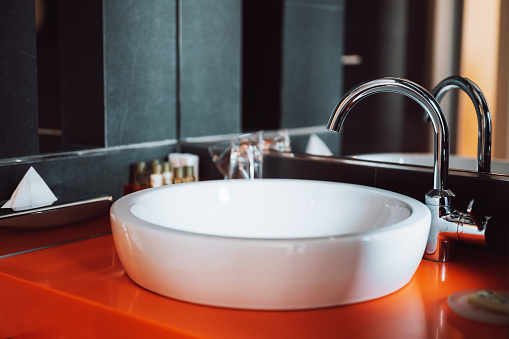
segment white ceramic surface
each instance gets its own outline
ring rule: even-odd
[[[133,193],[116,201],[111,208],[111,226],[118,255],[128,275],[133,281],[151,291],[172,298],[200,304],[234,308],[278,310],[321,308],[360,302],[384,296],[401,288],[410,281],[422,258],[430,226],[430,213],[425,205],[411,198],[388,191],[356,185],[318,181],[279,179],[260,179],[256,180],[224,180],[172,185]]]
[[[356,155],[352,158],[375,161],[404,164],[427,166],[433,166],[433,153],[371,153],[367,154]],[[466,157],[454,155],[450,155],[449,164],[449,169],[455,169],[477,171],[477,159],[474,157]],[[491,159],[491,173],[509,174],[509,161],[504,159]]]

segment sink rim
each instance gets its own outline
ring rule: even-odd
[[[406,226],[406,224],[412,224],[423,217],[429,210],[423,203],[411,197],[398,193],[380,188],[363,185],[339,182],[303,179],[263,178],[249,180],[223,180],[225,179],[185,183],[187,184],[169,185],[155,188],[151,188],[129,194],[114,202],[110,210],[111,215],[119,214],[123,211],[127,212],[123,217],[125,222],[134,222],[139,226],[160,229],[194,236],[249,241],[282,241],[286,240],[291,241],[321,241],[333,238],[337,241],[341,239],[348,240],[355,238],[360,237],[389,232],[392,230]],[[193,185],[205,186],[222,184],[229,185],[239,185],[252,184],[262,181],[267,184],[271,182],[304,183],[324,185],[345,186],[368,191],[374,191],[376,195],[388,197],[403,202],[410,211],[410,215],[404,219],[397,222],[372,229],[354,233],[336,234],[332,234],[323,236],[287,237],[253,237],[230,235],[223,235],[211,234],[179,229],[169,226],[162,225],[148,221],[137,216],[131,210],[131,206],[140,205],[138,202],[148,195],[156,191],[174,189],[184,189]]]
[[[404,217],[408,212],[402,215],[396,209],[395,219],[390,215],[382,216],[383,222],[372,224],[380,228],[356,233],[336,236],[297,238],[257,238],[222,236],[179,230],[144,221],[130,213],[130,218],[114,218],[116,201],[111,210],[111,227],[116,250],[127,275],[133,282],[153,293],[176,300],[215,307],[263,311],[282,311],[320,309],[358,303],[383,297],[397,291],[409,283],[421,261],[429,231],[431,215],[428,208],[415,199],[393,192],[361,185],[314,180],[288,179],[260,179],[265,180],[295,180],[326,184],[349,185],[383,192],[391,197],[396,196],[408,206],[415,204],[423,214],[420,219],[409,219],[418,212],[414,208],[408,217],[399,222],[391,223],[398,217]],[[124,197],[123,207],[129,209],[129,201],[136,201],[133,197],[142,196],[154,191],[143,191]],[[246,184],[247,180],[216,180],[216,182]],[[372,207],[384,209],[383,203],[377,202]],[[189,187],[196,184],[189,183],[178,187]],[[325,232],[332,228],[324,228]],[[413,203],[409,205],[406,199]]]

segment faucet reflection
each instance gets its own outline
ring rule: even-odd
[[[453,257],[454,241],[462,241],[479,245],[485,245],[485,234],[488,218],[482,223],[478,223],[472,215],[473,199],[466,213],[452,210],[451,203],[454,193],[447,188],[447,180],[449,163],[449,132],[444,113],[434,96],[421,86],[415,83],[405,79],[387,77],[366,82],[359,85],[348,92],[337,105],[332,114],[326,128],[339,133],[347,115],[356,103],[373,94],[384,92],[392,92],[405,95],[418,103],[425,111],[434,128],[434,177],[433,188],[425,194],[425,203],[431,211],[432,218],[430,232],[425,252],[423,258],[434,261],[450,261]]]
[[[469,96],[476,110],[478,125],[478,138],[477,161],[477,171],[483,173],[490,173],[491,157],[492,125],[491,115],[487,101],[484,95],[478,86],[473,82],[465,77],[457,76],[451,76],[441,81],[431,92],[438,102],[440,102],[444,95],[451,89],[461,89]]]

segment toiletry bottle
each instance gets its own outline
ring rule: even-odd
[[[173,175],[170,162],[164,162],[163,165],[163,174],[162,172],[163,177],[163,181],[164,185],[174,184],[173,183]]]
[[[194,167],[192,166],[185,166],[184,169],[185,173],[184,175],[183,182],[193,182],[195,181],[194,172]]]
[[[150,164],[151,164],[151,168],[150,166],[152,173],[154,172],[154,167],[155,169],[156,164],[160,164],[162,162],[158,159],[153,159]]]
[[[150,183],[151,187],[159,187],[163,185],[162,164],[158,162],[153,164],[152,172],[150,175]]]
[[[134,174],[133,187],[134,190],[136,191],[150,187],[149,186],[149,176],[148,174],[146,162],[142,161],[136,164],[136,170]]]
[[[174,170],[174,177],[173,181],[175,185],[176,184],[183,183],[184,175],[184,167],[175,167]]]

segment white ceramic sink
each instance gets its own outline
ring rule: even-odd
[[[433,153],[371,153],[367,154],[355,155],[354,158],[367,160],[403,164],[419,165],[424,166],[433,166]],[[477,159],[474,157],[467,157],[454,155],[450,155],[449,164],[449,168],[454,169],[477,171]],[[491,159],[491,173],[509,174],[509,161],[504,159]]]
[[[318,308],[350,304],[381,297],[400,289],[410,281],[422,258],[430,226],[430,214],[428,208],[414,199],[388,191],[356,185],[318,181],[277,179],[227,180],[181,184],[135,192],[116,201],[111,208],[111,226],[118,255],[129,277],[140,286],[164,296],[195,303],[224,307],[267,310],[285,310]]]

